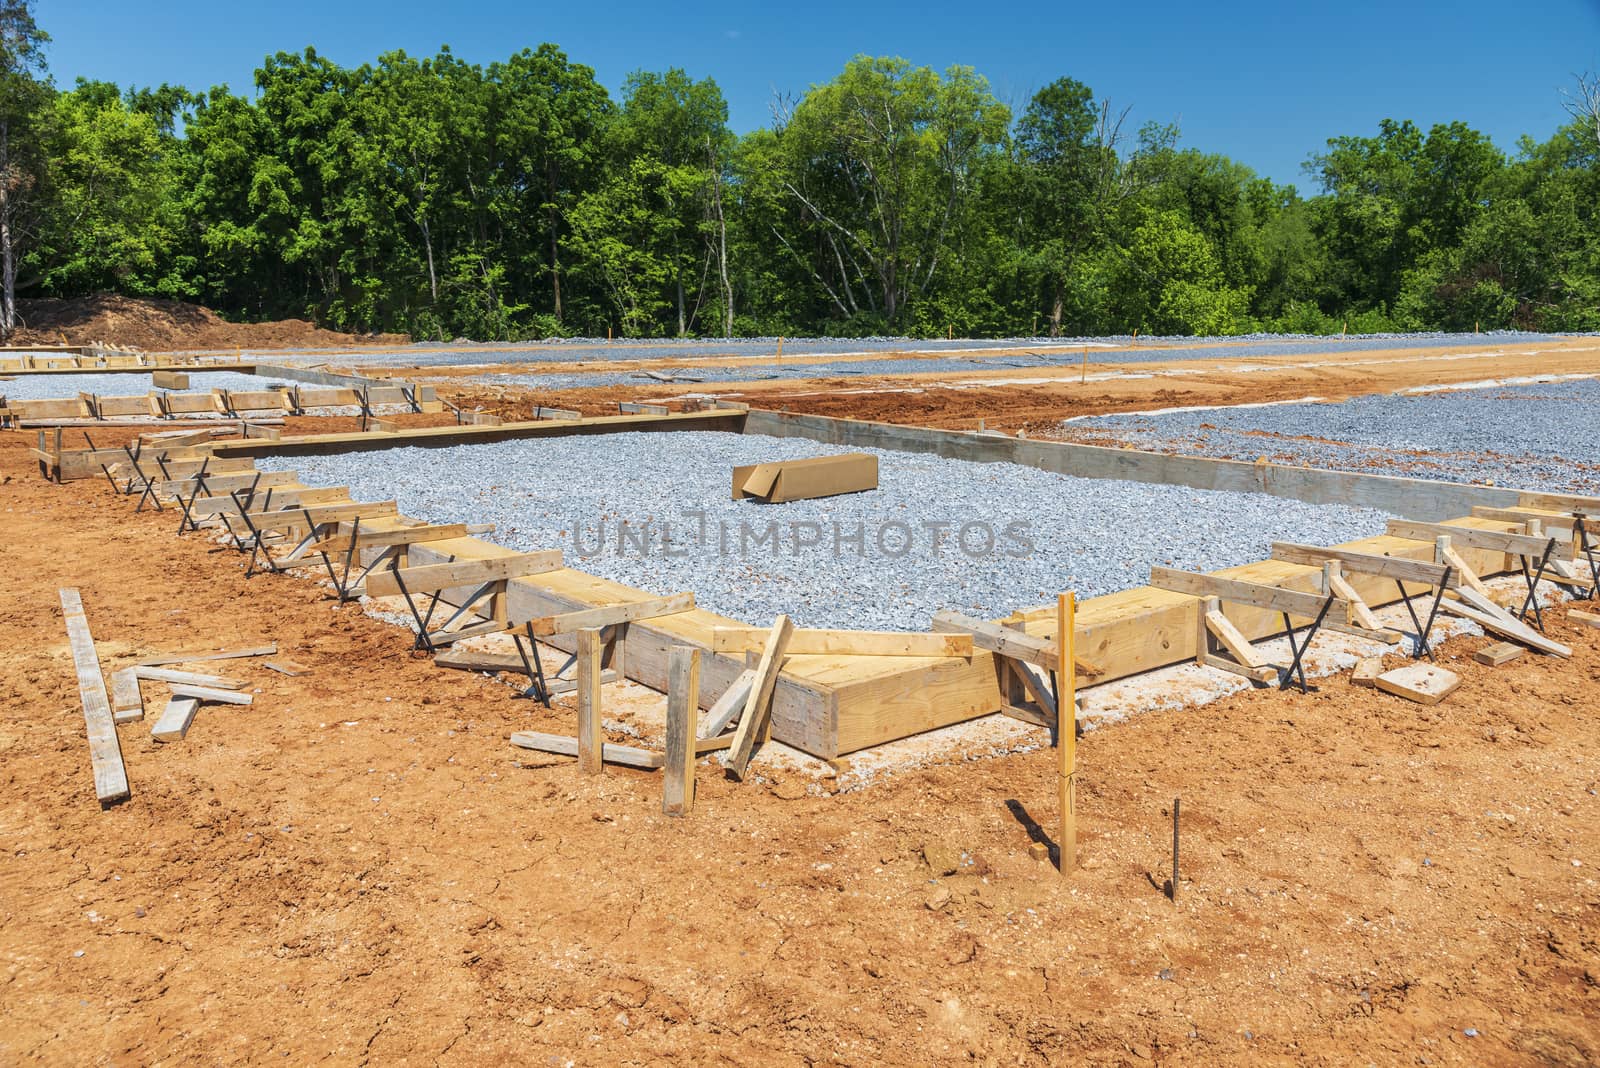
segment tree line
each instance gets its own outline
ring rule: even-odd
[[[1510,154],[1467,125],[1384,121],[1375,133],[1334,137],[1305,166],[1317,194],[1306,196],[1224,156],[1185,146],[1171,124],[1125,129],[1127,114],[1068,76],[1043,87],[1015,114],[969,66],[937,71],[896,58],[856,57],[832,80],[775,103],[770,126],[736,136],[717,83],[675,70],[633,73],[614,99],[587,68],[548,43],[484,67],[442,51],[421,59],[396,51],[350,69],[315,53],[272,55],[255,73],[253,98],[227,89],[129,88],[81,79],[69,90],[54,86],[29,0],[0,0],[0,331],[17,324],[13,294],[67,297],[102,291],[196,301],[238,320],[305,317],[340,331],[404,331],[420,338],[512,339],[544,336],[1003,335],[1207,334],[1501,328],[1591,330],[1600,324],[1600,92],[1585,78],[1567,100],[1572,121],[1541,142],[1524,137]]]

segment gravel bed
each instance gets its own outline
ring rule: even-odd
[[[1068,362],[1081,358],[1082,347],[1121,349],[1090,354],[1099,362],[1132,363],[1177,359],[1331,353],[1391,349],[1398,347],[1432,348],[1551,340],[1562,335],[1519,332],[1495,332],[1478,335],[1437,333],[1359,335],[1342,338],[1325,336],[1254,334],[1225,337],[1172,337],[1140,336],[1136,350],[1130,336],[1054,338],[942,339],[880,338],[783,338],[783,354],[834,357],[842,355],[905,352],[948,353],[953,357],[996,349],[1024,348]],[[512,363],[616,361],[680,358],[758,357],[776,355],[778,338],[617,340],[573,338],[511,344],[455,342],[446,346],[425,344],[385,350],[294,350],[252,353],[245,355],[284,362],[395,367],[456,367]],[[1226,343],[1225,354],[1210,346]]]
[[[0,395],[12,400],[74,399],[80,392],[106,396],[130,396],[143,395],[154,391],[149,373],[108,373],[102,374],[21,375],[7,380],[0,377]],[[202,392],[217,388],[241,391],[265,390],[272,387],[276,380],[233,372],[191,372],[189,390],[165,392]]]
[[[1268,460],[1325,468],[1398,474],[1457,482],[1486,482],[1528,489],[1588,493],[1600,491],[1600,380],[1579,379],[1360,397],[1338,403],[1310,403],[1095,417],[1062,423],[1062,436],[1077,440],[1241,460]]]
[[[774,506],[729,499],[732,466],[850,451],[803,440],[704,432],[561,438],[433,449],[409,448],[324,457],[281,457],[261,460],[263,469],[296,469],[309,484],[348,485],[357,500],[397,499],[404,514],[435,522],[494,522],[493,541],[518,550],[562,548],[572,566],[661,595],[691,589],[701,607],[758,625],[785,611],[802,626],[926,630],[933,612],[949,607],[987,618],[1050,601],[1063,589],[1088,597],[1144,584],[1153,563],[1205,571],[1265,558],[1274,539],[1330,544],[1381,532],[1386,515],[1372,510],[1310,505],[1266,496],[1061,476],[1014,464],[983,464],[881,450],[878,491]],[[949,524],[935,549],[933,523]]]

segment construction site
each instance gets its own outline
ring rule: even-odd
[[[143,349],[107,342],[0,350],[0,555],[4,725],[5,1061],[146,1063],[199,1047],[236,1062],[1141,1064],[1269,1062],[1588,1065],[1600,1060],[1600,595],[1600,337],[1517,333],[1333,337],[660,341]]]

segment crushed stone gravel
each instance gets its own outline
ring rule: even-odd
[[[749,623],[765,623],[782,611],[804,627],[926,630],[935,611],[950,608],[989,618],[1050,601],[1064,589],[1088,597],[1145,584],[1152,564],[1206,571],[1265,558],[1274,539],[1329,544],[1382,532],[1385,514],[1371,510],[1309,505],[1267,496],[1068,477],[1008,463],[985,464],[879,450],[879,490],[773,506],[730,499],[732,466],[850,451],[802,440],[706,431],[563,438],[429,449],[409,448],[321,457],[263,458],[262,469],[296,469],[308,484],[349,485],[356,500],[397,499],[402,513],[433,522],[494,522],[492,541],[519,550],[562,548],[570,566],[658,594],[693,590],[699,606]]]

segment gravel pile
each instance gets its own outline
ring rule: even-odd
[[[1310,403],[1075,419],[1062,424],[1062,435],[1077,440],[1241,460],[1257,459],[1334,469],[1378,472],[1459,482],[1486,482],[1527,489],[1589,493],[1600,491],[1600,381],[1587,379],[1360,397],[1339,403]]]
[[[1063,589],[1088,597],[1144,584],[1154,563],[1204,571],[1266,558],[1272,539],[1329,544],[1381,532],[1385,516],[1375,511],[1304,504],[1258,495],[1065,477],[1013,464],[982,464],[881,451],[878,491],[774,506],[729,499],[733,465],[849,452],[809,441],[727,433],[630,434],[263,460],[263,469],[296,469],[309,484],[348,485],[357,500],[397,499],[404,514],[435,522],[494,522],[496,542],[518,550],[562,548],[574,567],[659,594],[693,590],[701,607],[750,623],[765,623],[782,611],[807,627],[926,629],[933,612],[948,607],[989,618],[1050,601]]]
[[[104,374],[20,375],[7,379],[0,377],[0,395],[12,400],[36,400],[74,398],[81,392],[107,396],[133,396],[147,394],[154,391],[149,373],[108,373]],[[217,388],[242,391],[268,389],[274,384],[273,380],[234,372],[189,372],[189,390],[167,392],[202,392]]]

